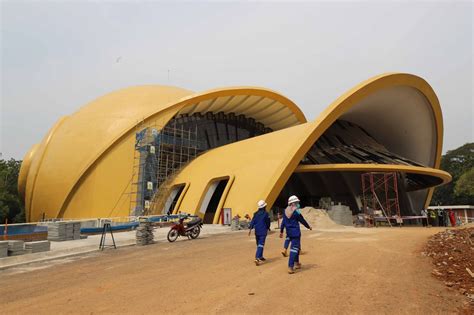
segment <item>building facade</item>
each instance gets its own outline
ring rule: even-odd
[[[348,205],[355,214],[361,210],[361,174],[368,172],[396,172],[398,179],[397,191],[402,214],[415,214],[428,205],[434,187],[451,181],[451,175],[439,169],[442,149],[443,127],[441,108],[435,92],[424,79],[410,74],[392,73],[378,76],[361,83],[334,101],[314,121],[308,121],[296,104],[281,94],[264,88],[246,87],[224,88],[198,93],[174,87],[154,86],[131,87],[108,94],[86,105],[72,115],[61,118],[39,144],[33,146],[24,158],[20,173],[19,190],[24,197],[28,221],[37,221],[43,218],[89,218],[184,212],[200,215],[208,223],[218,223],[223,208],[230,208],[234,216],[254,213],[258,199],[265,199],[270,207],[283,208],[289,194],[297,194],[305,205],[317,206],[320,199],[325,198]]]

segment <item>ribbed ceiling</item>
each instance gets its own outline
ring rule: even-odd
[[[199,113],[214,112],[212,113],[224,112],[225,114],[232,113],[236,115],[244,115],[252,118],[273,130],[277,130],[297,125],[301,123],[298,119],[293,111],[289,107],[270,97],[250,95],[235,95],[231,96],[222,96],[201,101],[197,103],[187,105],[178,112],[178,116],[183,114],[191,115],[195,113]]]

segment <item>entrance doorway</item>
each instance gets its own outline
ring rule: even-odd
[[[207,191],[203,201],[200,208],[200,212],[205,215],[203,220],[205,224],[212,224],[215,215],[220,202],[223,196],[224,191],[229,181],[229,178],[224,178],[226,179],[217,180],[211,183]]]

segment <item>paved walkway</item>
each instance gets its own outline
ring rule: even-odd
[[[51,251],[45,252],[35,253],[9,257],[4,258],[0,258],[0,270],[19,266],[36,262],[40,262],[83,254],[98,251],[101,235],[91,235],[86,239],[58,242],[51,242]],[[114,233],[114,237],[117,247],[133,246],[136,245],[135,236],[135,231],[128,231],[126,232],[118,232]],[[227,233],[231,232],[230,227],[218,225],[206,225],[202,229],[200,237],[204,237],[208,235]],[[169,230],[169,226],[164,228],[155,228],[154,238],[156,242],[167,242],[166,236]],[[112,239],[108,233],[106,239],[106,244],[112,244]]]

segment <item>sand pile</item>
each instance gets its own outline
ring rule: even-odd
[[[314,228],[328,229],[335,228],[343,228],[343,226],[336,223],[330,218],[326,210],[322,209],[317,209],[310,207],[306,207],[301,209],[301,213],[304,217],[307,222]]]

